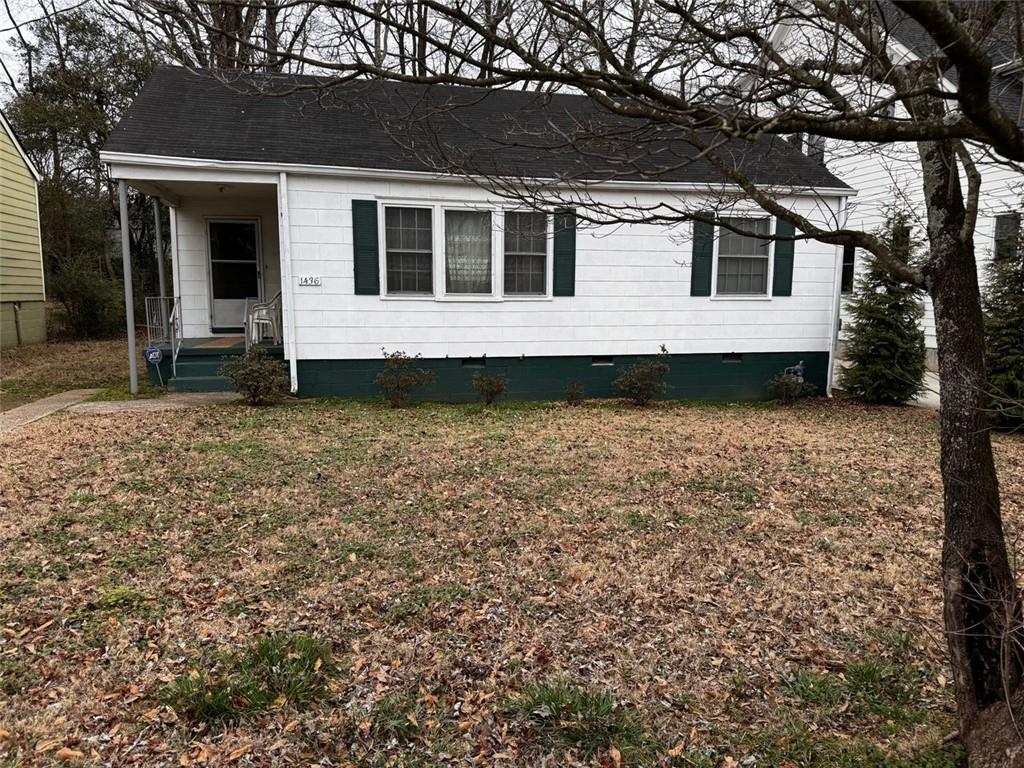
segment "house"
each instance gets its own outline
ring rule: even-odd
[[[890,225],[899,228],[891,234],[894,244],[907,243],[913,248],[927,245],[927,225],[921,167],[916,145],[909,143],[876,144],[850,142],[811,136],[795,137],[805,153],[824,162],[827,168],[858,191],[855,199],[851,200],[847,210],[847,226],[863,231],[880,232]],[[975,248],[980,280],[984,285],[988,263],[999,248],[1013,248],[1013,238],[1020,228],[1024,189],[1020,172],[1015,165],[997,160],[976,147],[971,151],[982,179],[975,237]],[[903,63],[934,54],[936,46],[924,28],[890,2],[875,5],[892,61]],[[1007,32],[998,28],[984,44],[996,68],[991,94],[1009,115],[1022,116],[1022,77],[1024,65],[1016,56],[1014,41],[1000,39]],[[844,298],[850,297],[866,266],[866,252],[849,247],[844,250],[841,288]],[[935,322],[930,297],[924,297],[924,327],[929,368],[937,369]],[[774,31],[773,43],[779,49],[802,44],[798,24],[784,24]],[[947,88],[954,91],[957,73],[954,68],[944,73]],[[903,104],[895,104],[888,115],[910,119]],[[841,312],[842,322],[848,326],[848,314],[845,300]],[[880,92],[878,98],[891,94]]]
[[[645,223],[589,224],[580,205],[532,206],[450,170],[455,159],[518,188],[533,184],[610,204],[700,206],[731,191],[709,163],[671,142],[635,158],[631,174],[602,160],[600,148],[565,147],[566,131],[605,118],[587,97],[357,80],[330,88],[314,78],[274,75],[228,77],[164,66],[153,75],[110,137],[101,155],[113,178],[170,205],[173,297],[149,297],[148,325],[164,355],[156,374],[177,390],[225,386],[216,374],[221,356],[240,352],[246,340],[266,340],[288,363],[293,391],[303,396],[375,396],[384,351],[417,355],[437,376],[425,397],[448,400],[469,399],[473,371],[507,376],[510,399],[561,398],[570,384],[580,382],[591,397],[613,396],[612,382],[625,365],[666,347],[671,356],[671,397],[728,399],[763,398],[768,378],[802,363],[808,380],[827,392],[838,307],[841,248],[808,240],[770,240],[716,231],[708,223],[671,227]],[[782,139],[767,137],[736,152],[737,160],[756,181],[786,191],[785,202],[815,220],[835,216],[851,193],[849,187]],[[729,212],[753,232],[793,231],[741,200]]]
[[[41,177],[19,142],[5,116],[0,111],[0,348],[43,342],[46,338],[45,288],[39,223],[38,184]]]

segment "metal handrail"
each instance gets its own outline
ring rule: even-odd
[[[183,335],[181,319],[180,299],[175,297],[172,302],[172,307],[169,319],[169,322],[172,341],[172,375],[176,377],[177,373],[176,368],[176,363],[179,352],[183,344]]]
[[[176,376],[176,361],[183,342],[180,302],[179,297],[157,296],[145,297],[145,312],[148,343],[149,347],[163,345],[170,346],[172,355],[172,370]]]

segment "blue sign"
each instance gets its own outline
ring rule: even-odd
[[[144,353],[146,361],[150,364],[156,366],[158,366],[161,361],[163,356],[160,348],[154,346],[146,349]]]

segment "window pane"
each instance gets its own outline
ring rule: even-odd
[[[211,265],[213,288],[213,296],[217,299],[242,299],[258,297],[259,293],[257,272],[255,263],[224,261],[213,261]]]
[[[720,257],[718,265],[717,292],[721,294],[765,294],[767,290],[768,259],[756,257]]]
[[[429,293],[433,292],[432,271],[432,242],[431,209],[387,207],[385,211],[385,236],[387,293]]]
[[[546,255],[505,254],[504,285],[506,294],[523,294],[544,295],[546,291],[546,277],[545,273]]]
[[[843,250],[843,254],[841,280],[841,293],[848,293],[853,292],[855,272],[855,246],[846,245]]]
[[[504,275],[504,289],[506,294],[546,295],[546,279],[547,247],[547,214],[540,212],[507,212],[505,217],[504,248],[505,252]]]
[[[446,287],[447,293],[486,294],[492,292],[491,269],[491,217],[489,212],[463,211],[445,211],[445,243]]]
[[[210,248],[211,259],[218,260],[247,261],[255,262],[257,258],[256,227],[255,222],[210,222],[209,226]]]
[[[432,255],[413,252],[387,252],[387,293],[430,293],[432,289]]]
[[[767,294],[768,258],[770,241],[761,237],[741,235],[722,226],[719,231],[719,243],[717,285],[717,294]],[[770,218],[727,218],[722,220],[743,230],[765,235],[770,234]]]
[[[719,254],[727,256],[768,256],[769,240],[756,237],[742,235],[721,226],[719,236]],[[746,231],[750,231],[765,235],[770,234],[770,218],[724,218],[723,221]]]
[[[510,212],[505,214],[505,252],[517,254],[546,254],[547,214],[540,212]]]

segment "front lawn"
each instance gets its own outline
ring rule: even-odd
[[[617,765],[952,768],[958,759],[942,742],[955,727],[939,619],[940,479],[936,468],[937,422],[933,412],[816,402],[789,409],[754,406],[662,405],[645,410],[622,406],[423,406],[400,412],[373,405],[320,401],[263,409],[232,406],[131,416],[56,416],[0,440],[0,765],[51,765],[57,759],[107,765]],[[1016,531],[1024,513],[1024,439],[996,439],[1008,524]]]

